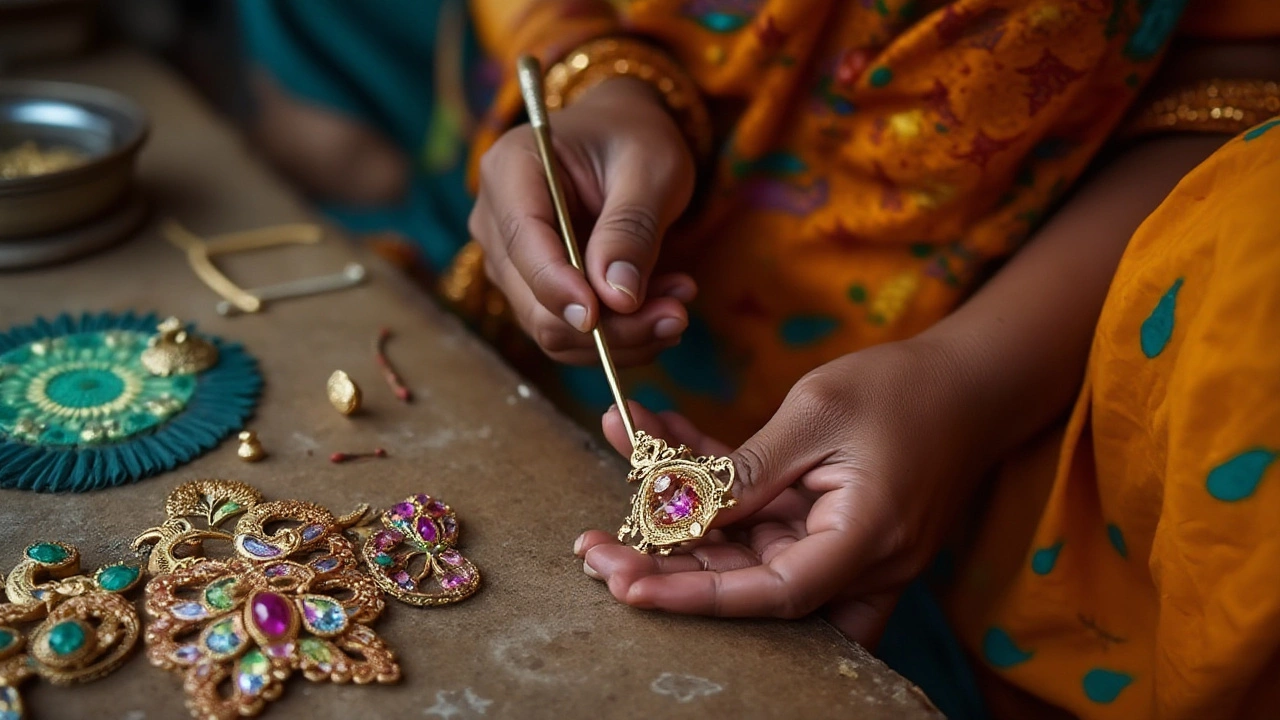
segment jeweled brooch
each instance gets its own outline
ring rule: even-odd
[[[240,482],[203,479],[178,486],[168,498],[166,523],[142,534],[134,544],[151,549],[150,567],[161,573],[146,585],[146,612],[151,619],[145,634],[148,658],[155,665],[183,675],[189,709],[195,717],[222,720],[255,715],[282,693],[285,681],[296,672],[315,682],[394,683],[401,673],[392,651],[370,627],[385,607],[375,579],[361,571],[354,546],[342,531],[360,520],[368,510],[364,506],[340,518],[317,504],[299,501],[264,501],[258,491]],[[214,540],[231,543],[230,558],[206,557],[204,543]],[[219,527],[239,515],[234,532]],[[197,528],[192,519],[203,520],[208,526]]]
[[[640,431],[636,433],[628,482],[638,482],[639,486],[631,499],[631,511],[618,532],[618,540],[632,543],[635,549],[647,553],[669,554],[674,547],[702,537],[720,510],[734,506],[736,502],[731,493],[735,473],[732,462],[729,458],[695,457],[687,447],[670,448],[666,442]]]
[[[438,606],[463,600],[475,593],[480,584],[480,574],[476,567],[456,549],[459,532],[459,523],[453,510],[441,501],[424,494],[417,494],[381,513],[382,529],[374,532],[363,547],[363,557],[378,585],[389,594],[404,602],[419,606]]]
[[[105,565],[90,576],[81,573],[79,551],[73,546],[58,542],[39,542],[26,547],[23,561],[0,581],[0,595],[6,599],[0,606],[0,717],[6,720],[23,718],[23,705],[17,686],[36,675],[58,685],[96,680],[116,670],[136,645],[141,626],[133,604],[121,596],[135,586],[141,577],[141,568],[127,564]],[[19,628],[37,623],[27,634]]]

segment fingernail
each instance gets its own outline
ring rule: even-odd
[[[664,339],[674,338],[682,333],[686,326],[686,322],[678,318],[670,317],[659,320],[655,325],[654,330],[654,334],[657,338]]]
[[[593,568],[584,560],[583,565],[583,571],[587,576],[597,580],[604,580],[603,576]]]
[[[564,311],[564,319],[573,327],[584,333],[588,332],[590,329],[587,323],[587,309],[582,304],[572,303],[567,306]]]
[[[577,537],[574,543],[573,550],[575,556],[580,555],[582,547],[585,541],[585,533]]]
[[[680,301],[684,303],[690,303],[696,298],[696,288],[692,284],[686,283],[679,283],[671,288],[666,292],[666,296]]]
[[[623,261],[614,261],[607,269],[605,278],[607,283],[613,288],[629,296],[634,300],[638,300],[638,295],[641,277],[638,270],[633,264]]]

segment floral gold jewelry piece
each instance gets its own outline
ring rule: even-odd
[[[335,409],[344,415],[349,416],[357,412],[361,408],[362,393],[358,385],[351,379],[347,373],[341,370],[333,372],[327,381],[326,388],[328,399]]]
[[[202,372],[217,364],[218,354],[216,347],[203,338],[188,332],[182,322],[173,316],[158,325],[157,334],[148,339],[148,346],[141,354],[141,363],[151,374],[166,378],[172,375],[188,375]]]
[[[411,402],[412,394],[395,368],[390,361],[386,353],[386,345],[391,336],[391,331],[384,327],[380,331],[375,341],[375,359],[388,385],[399,400],[405,403]]]
[[[1196,132],[1238,134],[1280,113],[1280,83],[1263,80],[1231,80],[1215,79],[1184,86],[1157,99],[1141,109],[1126,129],[1130,137],[1160,132]]]
[[[262,381],[255,362],[240,346],[195,333],[172,320],[161,323],[156,315],[102,313],[41,319],[0,332],[0,487],[50,492],[87,491],[123,484],[176,468],[219,444],[227,436],[240,430],[255,408]]]
[[[58,542],[39,542],[26,547],[23,561],[0,582],[0,595],[6,599],[0,606],[0,718],[17,720],[23,717],[23,704],[17,689],[24,680],[37,675],[57,685],[95,680],[116,670],[133,649],[140,634],[140,622],[132,603],[120,596],[139,584],[142,569],[128,564],[107,565],[89,576],[81,573],[79,551],[73,546]],[[38,623],[25,637],[18,627]]]
[[[267,455],[262,445],[255,432],[251,431],[243,431],[238,435],[239,443],[237,450],[238,457],[247,462],[251,463],[260,461]]]
[[[631,499],[632,509],[618,534],[619,540],[640,535],[633,547],[642,552],[668,553],[676,546],[702,537],[719,511],[736,504],[731,493],[735,469],[729,458],[695,457],[683,446],[673,450],[663,441],[636,430],[605,336],[598,325],[592,332],[598,354],[625,429],[632,441],[632,469],[627,481],[642,483]],[[541,87],[538,61],[530,56],[523,56],[518,63],[520,85],[537,143],[546,179],[570,262],[577,270],[582,271],[582,264],[564,194],[551,159],[551,134]]]
[[[476,592],[480,584],[479,570],[455,548],[460,529],[456,516],[449,506],[425,494],[417,494],[383,512],[380,519],[384,527],[373,534],[363,545],[362,556],[376,582],[384,591],[402,601],[416,606],[438,606],[463,600]]]
[[[146,612],[152,619],[146,630],[147,655],[152,664],[183,675],[188,707],[196,719],[226,720],[255,715],[282,693],[285,681],[296,671],[314,682],[394,683],[401,673],[392,651],[370,627],[385,607],[376,582],[361,570],[353,544],[341,532],[365,516],[366,505],[341,518],[318,505],[299,501],[265,501],[252,487],[229,480],[200,480],[179,485],[166,502],[167,522],[137,538],[135,546],[150,546],[153,564],[165,570],[147,584]],[[227,559],[203,556],[203,542],[214,539],[228,541],[234,550]],[[195,529],[192,517],[208,521],[208,528]],[[234,532],[220,526],[239,515]],[[269,533],[268,526],[290,525]]]
[[[734,478],[734,466],[728,458],[694,457],[687,447],[671,448],[663,441],[639,431],[636,435],[631,461],[633,467],[627,481],[641,483],[632,499],[631,513],[618,532],[619,541],[635,542],[634,547],[642,552],[656,551],[663,555],[679,544],[702,537],[719,510],[734,506],[736,502],[730,492]]]
[[[676,62],[665,53],[639,40],[620,38],[606,38],[592,41],[571,52],[564,60],[552,66],[545,75],[546,107],[551,110],[567,107],[588,90],[611,78],[626,76],[638,79],[651,86],[661,97],[681,128],[697,158],[707,158],[712,150],[712,127],[709,114],[702,101],[698,87]]]

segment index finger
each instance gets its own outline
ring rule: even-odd
[[[596,297],[583,274],[571,265],[559,228],[541,161],[530,141],[529,147],[522,146],[504,151],[486,162],[481,182],[481,191],[490,209],[490,239],[479,238],[489,252],[505,255],[541,305],[582,332],[587,332],[598,322],[599,314]],[[577,305],[581,310],[566,312],[572,305]]]

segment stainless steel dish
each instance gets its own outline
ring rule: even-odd
[[[121,94],[95,87],[68,83],[17,80],[0,82],[0,150],[6,150],[32,140],[40,148],[66,147],[87,156],[83,163],[61,171],[25,177],[0,179],[0,242],[16,239],[26,240],[67,230],[102,217],[124,201],[132,187],[135,159],[148,133],[148,122],[143,108]]]

